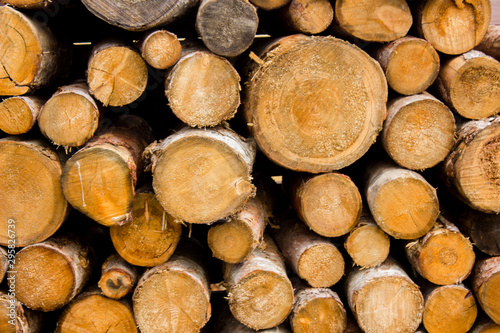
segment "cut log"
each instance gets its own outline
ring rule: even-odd
[[[490,25],[485,35],[479,44],[474,48],[494,58],[500,62],[500,25]]]
[[[307,228],[303,223],[293,216],[283,216],[278,219],[279,223],[279,229],[276,229],[273,236],[278,246],[290,267],[294,270],[297,275],[309,283],[310,286],[317,288],[327,288],[332,286],[340,280],[344,273],[344,269],[345,263],[342,255],[335,245],[328,239],[317,234]]]
[[[251,140],[245,141],[233,131],[219,127],[214,129],[202,129],[186,128],[168,137],[160,143],[151,144],[146,150],[145,154],[151,158],[153,175],[153,186],[159,203],[176,219],[190,223],[200,223],[207,224],[229,216],[239,211],[250,197],[254,195],[255,189],[251,182],[251,172],[255,156],[255,148]]]
[[[106,106],[121,106],[129,104],[139,98],[144,91],[146,87],[148,79],[148,70],[145,62],[139,53],[132,48],[116,43],[103,43],[94,47],[88,63],[87,77],[90,93],[98,100]],[[119,1],[113,1],[113,3],[119,3]]]
[[[0,219],[4,224],[5,228],[0,228],[0,245],[21,247],[43,241],[57,231],[65,219],[68,211],[68,204],[61,190],[61,160],[48,144],[41,141],[23,141],[19,138],[12,137],[0,140],[0,193]],[[7,223],[13,226],[7,228]]]
[[[374,0],[361,2],[353,0],[340,0],[335,2],[335,18],[342,31],[352,36],[366,41],[379,42],[389,42],[405,36],[411,27],[413,20],[409,7],[405,0]]]
[[[377,266],[384,262],[389,255],[390,245],[390,240],[388,235],[381,229],[377,225],[370,212],[366,209],[362,213],[360,218],[357,224],[345,238],[344,246],[347,252],[354,262],[354,263],[362,268],[368,268]]]
[[[470,333],[499,333],[500,331],[500,325],[493,322],[489,317],[485,316],[484,318],[478,319],[472,328],[469,332]]]
[[[279,12],[280,17],[287,30],[297,33],[310,34],[318,34],[324,31],[329,27],[333,20],[334,14],[333,8],[330,2],[326,0],[291,0],[288,4],[280,9]]]
[[[231,119],[235,114],[240,103],[240,77],[238,73],[229,61],[210,52],[201,50],[191,52],[187,51],[172,69],[167,77],[165,85],[165,95],[174,114],[185,123],[193,127],[215,126],[225,120]]]
[[[272,10],[277,9],[284,6],[290,2],[292,0],[251,0],[250,2],[254,5],[263,10],[268,11]]]
[[[468,277],[473,268],[475,260],[475,254],[472,245],[468,239],[461,233],[457,227],[448,221],[441,215],[432,229],[423,237],[415,241],[408,243],[406,247],[406,253],[409,261],[417,272],[426,279],[431,282],[438,285],[444,285],[460,283]]]
[[[287,328],[286,328],[285,324],[272,328],[256,331],[243,324],[236,319],[231,313],[229,309],[225,309],[219,317],[215,325],[213,332],[224,333],[252,333],[256,332],[263,333],[293,333]]]
[[[253,58],[258,62],[253,63],[246,84],[244,108],[249,128],[261,149],[269,159],[280,165],[293,170],[313,173],[326,172],[339,169],[351,164],[363,155],[375,140],[382,126],[386,111],[385,106],[387,98],[387,83],[379,64],[356,46],[332,37],[310,37],[302,35],[293,35],[279,40],[271,44],[262,59]]]
[[[35,9],[42,9],[46,7],[50,4],[50,0],[3,0],[2,3],[5,4],[18,8]]]
[[[366,199],[372,215],[381,229],[392,237],[399,239],[416,239],[423,236],[431,229],[439,215],[439,204],[436,191],[419,173],[384,162],[370,166],[367,172]]]
[[[69,304],[59,318],[55,332],[58,333],[98,332],[108,332],[133,333],[138,332],[131,308],[129,305],[116,300],[107,298],[96,291],[86,292],[81,294]]]
[[[414,10],[415,20],[415,25],[421,37],[430,42],[435,49],[443,53],[455,55],[464,53],[472,49],[482,40],[488,28],[491,18],[491,7],[490,0],[479,0],[467,1],[459,0],[455,1],[451,0],[429,0],[420,2],[420,7]]]
[[[142,333],[171,332],[198,332],[207,322],[211,315],[210,290],[205,269],[201,266],[201,262],[192,248],[185,248],[182,242],[175,253],[168,261],[145,272],[139,281],[133,296],[135,320]]]
[[[90,94],[87,85],[83,83],[69,85],[60,87],[42,107],[38,117],[38,124],[42,134],[54,144],[65,148],[82,146],[86,142],[93,136],[98,127],[100,118],[101,110]]]
[[[429,286],[422,291],[424,299],[423,325],[428,333],[467,333],[476,320],[477,314],[477,308],[475,300],[470,289],[461,284],[455,284],[444,286]]]
[[[0,59],[0,95],[22,95],[46,85],[50,83],[53,79],[65,66],[66,61],[63,56],[66,51],[55,38],[48,29],[26,15],[8,6],[2,6],[0,9],[0,43],[2,46],[2,53]]]
[[[0,331],[3,333],[39,333],[43,332],[43,316],[41,312],[31,310],[22,305],[23,304],[14,297],[15,292],[10,295],[8,293],[0,292]]]
[[[429,42],[423,39],[417,38],[410,36],[405,36],[380,47],[375,54],[375,58],[381,65],[385,73],[389,86],[398,93],[405,95],[411,95],[418,94],[424,91],[434,82],[438,75],[440,67],[440,59],[438,54]]]
[[[9,269],[9,254],[7,249],[0,247],[0,283],[4,281],[3,280],[6,274]],[[9,250],[14,251],[14,247],[10,248]],[[12,251],[11,253],[11,257],[13,255]],[[10,258],[13,259],[13,258],[14,257]]]
[[[368,333],[385,332],[405,333],[415,332],[421,322],[424,306],[423,297],[418,287],[395,260],[390,257],[382,264],[374,268],[362,269],[355,267],[349,274],[346,281],[346,294],[348,303],[356,318],[358,324],[363,331]]]
[[[156,198],[154,192],[148,188],[141,188],[136,194],[133,202],[132,215],[132,221],[121,226],[111,226],[110,231],[111,239],[116,250],[125,260],[134,265],[151,267],[162,264],[168,260],[173,253],[180,239],[182,231],[182,225],[175,222],[172,216],[165,212],[165,211]]]
[[[347,325],[345,330],[344,333],[364,333],[359,327],[354,317],[348,316],[347,319]]]
[[[181,44],[176,35],[164,29],[155,30],[146,34],[141,41],[140,46],[141,55],[149,65],[157,69],[166,69],[172,67],[180,58],[182,50]]]
[[[138,273],[136,267],[130,264],[117,254],[110,255],[103,264],[101,270],[101,276],[98,285],[104,296],[113,299],[120,299],[132,292],[138,279]]]
[[[496,324],[500,325],[500,257],[491,257],[477,262],[476,262],[472,279],[472,287],[478,302],[484,311]]]
[[[135,115],[122,116],[115,124],[96,135],[81,149],[74,154],[65,164],[61,181],[64,194],[72,206],[99,223],[107,226],[123,224],[130,221],[136,181],[142,170],[142,153],[147,144],[152,141],[150,127],[145,121]]]
[[[441,69],[437,86],[443,100],[458,113],[465,118],[472,119],[482,119],[496,114],[500,112],[500,62],[489,56],[477,50],[473,50],[453,58],[443,63]]]
[[[325,173],[318,175],[296,174],[288,181],[288,188],[294,208],[301,220],[306,223],[308,227],[320,235],[327,237],[336,237],[347,234],[356,225],[362,210],[362,201],[360,192],[352,180],[347,176],[340,173]]]
[[[432,167],[443,161],[451,150],[455,142],[454,136],[456,127],[454,116],[447,106],[429,94],[423,93],[418,95],[398,97],[389,102],[387,116],[381,136],[383,147],[390,157],[398,164],[403,167],[414,170],[424,170]]]
[[[500,214],[500,115],[488,118],[464,123],[457,131],[457,141],[452,151],[445,160],[443,167],[443,171],[446,183],[452,191],[460,199],[473,208],[488,213]]]
[[[41,107],[45,101],[39,97],[31,96],[15,96],[3,100],[0,104],[0,130],[1,130],[8,134],[14,135],[18,135],[26,133],[33,127],[37,119]]]
[[[47,312],[58,309],[69,303],[73,298],[81,292],[92,271],[92,260],[90,248],[73,237],[65,236],[55,236],[43,242],[25,247],[16,254],[15,259],[16,298],[30,309]]]
[[[456,219],[456,223],[460,230],[467,236],[468,236],[476,248],[490,256],[500,256],[500,215],[496,214],[487,214],[467,207]]]
[[[277,326],[285,320],[292,310],[294,298],[293,287],[286,273],[286,268],[280,256],[279,251],[270,237],[265,234],[262,246],[256,248],[247,260],[238,264],[226,264],[224,271],[224,280],[228,286],[228,296],[230,309],[233,315],[238,321],[255,330],[262,330]]]

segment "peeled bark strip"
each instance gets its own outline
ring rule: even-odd
[[[372,144],[381,129],[386,110],[387,88],[385,77],[378,63],[357,47],[342,40],[331,37],[310,37],[302,35],[292,35],[272,43],[263,57],[253,64],[246,83],[246,98],[244,105],[248,125],[261,149],[269,159],[280,165],[293,170],[315,173],[332,171],[349,165],[362,156]]]
[[[72,206],[99,223],[107,226],[120,225],[130,221],[136,181],[142,170],[142,153],[147,144],[152,141],[150,127],[145,121],[136,116],[129,115],[123,117],[111,127],[95,136],[81,149],[72,156],[65,164],[61,181],[64,194]]]
[[[132,292],[138,279],[138,273],[136,268],[127,262],[117,254],[109,256],[103,264],[101,270],[101,277],[98,283],[98,286],[101,290],[104,296],[114,299],[120,299]]]
[[[155,30],[145,35],[140,45],[141,55],[149,65],[157,69],[166,69],[172,67],[180,58],[182,50],[181,44],[176,35],[166,30],[161,29],[159,30]]]
[[[15,96],[3,100],[0,104],[0,130],[1,130],[8,134],[14,135],[18,135],[26,133],[33,127],[37,119],[41,107],[45,101],[40,98],[32,96]]]
[[[9,267],[8,266],[9,264],[8,253],[6,249],[2,247],[0,247],[0,283],[2,282],[7,272]]]
[[[182,225],[175,222],[173,217],[167,213],[165,211],[156,198],[154,193],[151,189],[141,188],[136,194],[133,202],[132,215],[132,220],[121,226],[110,226],[110,233],[111,239],[116,250],[125,260],[134,265],[150,267],[162,264],[168,260],[173,253],[180,239],[182,231]]]
[[[396,239],[416,239],[423,236],[431,229],[439,215],[439,204],[436,190],[419,174],[413,171],[398,167],[388,163],[380,163],[376,165],[371,165],[367,171],[368,180],[366,187],[366,195],[369,208],[377,224],[385,232]]]
[[[292,217],[282,217],[279,221],[280,227],[273,235],[279,248],[290,265],[297,275],[308,282],[312,287],[321,288],[327,288],[332,286],[340,280],[344,273],[344,260],[341,253],[337,248],[330,240],[315,233],[307,228],[304,224]]]
[[[469,1],[459,0],[428,0],[422,2],[420,8],[415,11],[415,24],[421,36],[428,41],[438,51],[448,54],[461,54],[470,50],[476,46],[483,38],[488,28],[491,18],[491,7],[490,0],[473,0]]]
[[[413,20],[410,10],[405,0],[374,0],[361,2],[354,0],[339,0],[335,2],[335,17],[342,30],[352,36],[366,41],[381,42],[389,42],[405,36],[411,27]]]
[[[233,57],[241,54],[251,45],[254,39],[259,23],[256,7],[247,0],[201,0],[198,10],[195,23],[196,29],[206,47],[212,52],[219,55],[227,57]]]
[[[328,0],[291,0],[289,4],[281,8],[280,13],[282,19],[288,30],[298,33],[309,34],[317,34],[322,32],[328,28],[333,21],[334,11],[332,6]]]
[[[479,44],[474,48],[494,58],[500,62],[500,25],[490,25],[485,35]]]
[[[423,315],[423,324],[428,333],[467,333],[476,320],[477,314],[477,308],[476,303],[471,291],[462,284],[454,284],[445,286],[433,286],[428,288],[423,291],[425,305]]]
[[[280,256],[279,251],[270,237],[265,236],[263,246],[257,247],[246,261],[238,264],[226,264],[224,272],[224,280],[228,286],[228,295],[230,310],[236,319],[252,329],[261,330],[277,326],[285,320],[292,310],[294,298],[293,287],[286,273],[286,268]]]
[[[500,115],[488,118],[464,123],[457,131],[457,141],[452,151],[445,160],[443,169],[447,183],[460,199],[473,208],[488,213],[500,214]]]
[[[379,228],[368,210],[364,210],[357,224],[345,238],[344,246],[347,252],[354,262],[354,263],[362,268],[368,268],[377,266],[384,262],[389,255],[390,247],[390,240],[388,235],[383,230]]]
[[[405,95],[411,95],[418,94],[424,91],[434,82],[438,75],[440,67],[440,59],[438,54],[429,42],[423,39],[417,38],[411,36],[407,36],[398,39],[386,45],[380,47],[375,54],[375,58],[381,65],[385,73],[389,86],[398,93]]]
[[[108,332],[133,333],[138,332],[131,307],[119,301],[105,297],[97,292],[87,292],[81,294],[66,307],[59,319],[57,324],[56,333],[100,332]]]
[[[61,162],[59,158],[49,145],[41,141],[23,141],[19,138],[12,137],[0,140],[0,200],[0,220],[4,227],[0,228],[0,245],[8,246],[16,237],[14,246],[21,247],[43,241],[57,231],[66,217],[68,209],[68,204],[61,190]],[[15,227],[7,227],[11,224]],[[11,234],[15,230],[15,235]]]
[[[496,114],[500,112],[500,62],[489,56],[477,50],[473,50],[453,58],[442,65],[439,77],[440,79],[438,87],[443,99],[462,116],[469,119],[482,119]]]
[[[445,159],[455,143],[455,121],[454,116],[447,106],[429,94],[423,93],[416,95],[396,98],[389,102],[387,116],[381,136],[383,147],[390,157],[399,165],[412,170],[423,170],[433,167]]]
[[[65,147],[76,147],[81,146],[93,136],[98,127],[100,118],[100,109],[90,94],[87,85],[83,83],[79,83],[60,87],[42,107],[38,119],[38,124],[43,135],[56,145]]]
[[[28,246],[17,252],[15,259],[16,281],[16,298],[29,308],[45,312],[58,309],[69,303],[84,287],[92,271],[92,260],[89,248],[72,237],[57,236],[40,243]]]
[[[31,310],[22,305],[22,303],[15,298],[11,298],[8,293],[0,292],[0,331],[3,333],[39,333],[43,332],[43,316],[41,312]]]
[[[259,8],[267,11],[277,9],[284,6],[290,2],[292,0],[250,0],[251,3]]]
[[[106,106],[121,106],[129,104],[139,98],[144,91],[146,87],[148,79],[148,70],[145,62],[139,53],[132,48],[115,43],[103,43],[95,47],[89,60],[87,74],[87,80],[91,94]],[[121,2],[113,0],[113,4]]]
[[[470,333],[499,333],[500,331],[500,325],[493,322],[492,320],[485,316],[485,318],[478,319],[472,328],[469,332]]]
[[[251,182],[251,173],[255,156],[255,148],[251,141],[245,141],[233,131],[219,127],[214,129],[202,129],[186,128],[168,137],[160,143],[151,144],[144,153],[151,157],[153,176],[153,186],[159,202],[174,218],[190,223],[200,223],[207,224],[227,217],[239,211],[250,197],[254,195],[255,189]]]
[[[500,215],[496,214],[487,214],[468,208],[465,211],[460,213],[456,221],[457,225],[464,234],[469,237],[476,248],[490,256],[500,256]]]
[[[361,195],[357,187],[348,176],[338,173],[326,173],[318,175],[296,175],[290,180],[289,191],[294,208],[300,218],[314,231],[320,235],[327,237],[337,237],[346,234],[356,225],[362,210],[362,202]]]
[[[491,257],[477,262],[474,267],[474,271],[472,281],[472,287],[478,302],[484,311],[496,324],[500,325],[500,257]]]
[[[424,308],[423,297],[417,285],[413,282],[396,261],[389,257],[382,265],[373,268],[363,269],[355,267],[349,274],[346,281],[346,294],[349,306],[353,312],[360,327],[364,332],[371,333],[391,332],[398,333],[408,333],[415,332],[421,321]]]
[[[225,59],[207,51],[193,51],[183,55],[170,72],[165,82],[165,93],[173,113],[186,124],[193,127],[215,126],[226,120],[231,119],[235,114],[240,103],[240,76],[230,62]]]

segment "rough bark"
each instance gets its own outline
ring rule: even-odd
[[[12,135],[18,135],[26,133],[33,127],[36,121],[41,107],[45,101],[44,99],[33,96],[14,96],[3,100],[0,104],[0,129],[6,133]]]
[[[113,299],[120,299],[132,292],[138,279],[138,273],[136,267],[130,264],[117,254],[113,254],[108,257],[101,267],[101,276],[99,280],[98,285],[104,296]]]
[[[155,30],[145,34],[140,44],[141,55],[149,65],[157,69],[166,69],[171,67],[179,60],[182,51],[182,47],[180,42],[175,34],[163,29]]]
[[[481,307],[491,320],[500,326],[500,257],[489,257],[491,258],[481,260],[475,263],[472,281],[472,288],[477,300]]]

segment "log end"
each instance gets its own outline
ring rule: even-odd
[[[323,288],[331,287],[340,280],[344,273],[344,260],[339,250],[332,244],[320,244],[309,248],[303,253],[298,262],[298,270],[299,276],[308,282],[312,287]]]
[[[212,226],[209,231],[207,237],[208,245],[212,251],[214,257],[228,263],[238,263],[243,261],[252,252],[255,247],[252,231],[247,224],[237,219],[231,219],[233,220]]]

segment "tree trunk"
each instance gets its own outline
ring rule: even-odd
[[[104,296],[113,299],[121,299],[133,291],[138,278],[138,273],[136,267],[130,264],[117,254],[113,254],[106,259],[106,260],[103,264],[101,270],[101,276],[98,285]]]
[[[500,42],[499,44],[500,36],[500,25],[490,25],[484,37],[481,42],[474,48],[494,58],[500,62]]]
[[[261,58],[253,56],[255,62],[251,64],[245,88],[246,99],[244,103],[244,110],[249,128],[260,147],[267,157],[277,164],[296,171],[304,171],[312,173],[327,172],[340,169],[354,162],[366,152],[373,142],[381,129],[386,110],[387,88],[385,77],[378,63],[361,50],[347,42],[331,37],[310,37],[302,35],[294,35],[277,40],[271,44]]]
[[[182,225],[174,221],[173,217],[165,211],[156,198],[154,192],[149,187],[139,189],[133,200],[132,217],[131,221],[121,226],[110,226],[110,233],[111,239],[116,250],[126,261],[134,265],[141,266],[152,267],[166,262],[174,252],[180,239],[182,231]]]
[[[190,223],[200,223],[207,224],[227,217],[240,211],[248,199],[255,194],[255,189],[251,182],[251,172],[255,156],[255,148],[251,141],[245,141],[233,131],[219,127],[214,129],[202,129],[186,128],[168,137],[160,143],[151,144],[147,149],[145,154],[151,157],[153,176],[153,186],[159,202],[176,219]]]
[[[338,173],[325,173],[320,175],[296,174],[288,181],[287,189],[290,194],[292,203],[300,219],[306,223],[308,227],[320,235],[327,237],[337,237],[346,234],[356,225],[362,210],[362,201],[360,192],[354,183],[348,176]]]
[[[500,257],[492,257],[476,262],[472,279],[472,288],[476,297],[478,302],[484,311],[496,324],[500,325]]]
[[[13,137],[0,140],[0,205],[0,219],[5,228],[0,228],[0,245],[22,247],[43,241],[57,231],[65,219],[68,211],[68,204],[61,190],[61,160],[47,143],[40,141],[24,141],[20,138]]]
[[[429,42],[423,39],[417,38],[410,36],[406,36],[379,47],[374,57],[381,65],[385,73],[389,86],[398,93],[405,95],[411,95],[418,94],[424,91],[434,82],[438,75],[440,67],[440,59],[438,54]]]
[[[31,310],[22,305],[23,304],[14,297],[10,297],[7,293],[0,292],[0,331],[3,333],[43,333],[43,316],[40,312]]]
[[[486,214],[468,207],[460,213],[456,220],[456,224],[465,235],[468,236],[476,248],[490,256],[500,256],[500,215],[496,214]]]
[[[270,237],[265,236],[262,246],[256,248],[247,260],[238,264],[225,264],[224,279],[228,287],[229,306],[233,315],[238,321],[255,330],[261,330],[275,327],[284,321],[292,311],[294,297],[292,285],[286,273],[286,268],[280,256],[276,246]]]
[[[155,30],[146,34],[141,41],[140,46],[141,55],[149,65],[157,69],[166,69],[172,67],[180,58],[182,50],[181,44],[176,35],[166,30],[161,29],[159,30]]]
[[[500,167],[499,165],[500,153],[499,145],[500,141],[500,115],[488,118],[464,123],[457,131],[457,141],[452,151],[445,160],[443,171],[446,182],[452,192],[460,199],[474,209],[489,213],[500,214]]]
[[[392,159],[401,166],[414,170],[423,170],[433,167],[445,159],[455,143],[455,121],[454,116],[447,106],[429,94],[423,92],[422,94],[395,98],[389,102],[387,116],[381,136],[382,143],[385,150]]]
[[[74,154],[65,164],[62,177],[62,188],[65,195],[71,205],[94,220],[106,226],[121,225],[130,221],[136,182],[142,170],[142,153],[147,144],[152,141],[150,127],[145,121],[136,116],[122,116],[119,121],[95,136],[81,149]]]
[[[349,274],[346,281],[346,294],[349,306],[353,312],[360,327],[366,333],[386,332],[403,333],[415,332],[421,322],[424,305],[423,298],[418,286],[413,282],[396,261],[389,257],[382,265],[373,268],[363,269],[355,267]]]
[[[18,135],[26,133],[33,127],[37,119],[41,107],[45,101],[41,98],[33,96],[14,96],[3,100],[0,104],[0,129],[6,133],[12,135]]]
[[[326,0],[291,0],[288,4],[280,9],[279,13],[282,24],[286,26],[286,29],[292,32],[312,35],[321,33],[327,29],[333,21],[334,11],[330,2]]]

